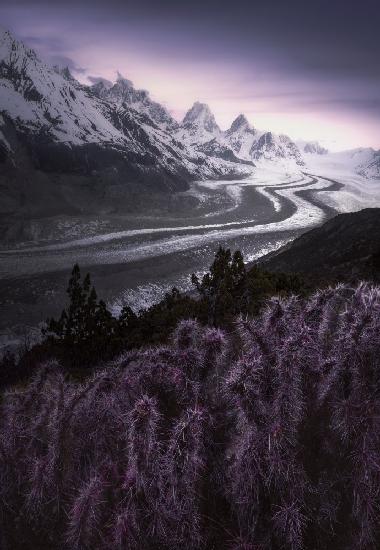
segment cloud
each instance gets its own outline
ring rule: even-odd
[[[261,113],[262,128],[278,122],[278,130],[291,132],[295,118],[314,117],[326,126],[326,135],[331,135],[329,121],[333,119],[337,128],[346,129],[351,124],[357,140],[379,146],[380,108],[380,47],[378,23],[380,15],[380,0],[362,0],[359,10],[357,0],[320,0],[310,3],[300,0],[254,2],[250,0],[238,0],[232,5],[230,0],[194,0],[187,2],[172,0],[68,0],[63,2],[43,0],[0,0],[0,17],[2,25],[6,25],[50,63],[67,66],[81,82],[95,83],[102,81],[108,85],[118,67],[132,78],[138,88],[148,89],[156,100],[167,104],[181,114],[190,102],[200,99],[213,105],[226,126],[238,112]]]
[[[86,69],[78,66],[77,65],[74,60],[73,60],[69,57],[62,55],[53,55],[48,57],[49,63],[53,65],[56,65],[63,68],[66,67],[72,72],[82,75],[86,74]]]
[[[99,76],[96,76],[88,75],[87,78],[90,82],[92,84],[96,84],[100,82],[102,82],[106,87],[110,87],[114,84],[111,81]]]
[[[70,57],[66,54],[67,48],[67,42],[60,37],[50,36],[39,37],[32,35],[34,36],[22,36],[23,41],[31,47],[36,49],[43,60],[51,65],[55,65],[61,68],[67,67],[71,72],[79,75],[83,75],[86,73],[86,69],[77,65],[77,63]]]

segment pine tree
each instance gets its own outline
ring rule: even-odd
[[[91,284],[91,279],[88,273],[82,281],[79,266],[75,263],[69,282],[67,291],[70,301],[68,308],[63,311],[58,321],[54,319],[50,319],[44,332],[49,335],[51,340],[58,344],[65,360],[72,364],[85,363],[106,358],[117,352],[121,346],[121,339],[123,325],[119,325],[118,320],[114,318],[107,308],[105,301],[99,300],[95,289]],[[126,310],[123,315],[123,322],[125,322]]]
[[[208,313],[208,324],[220,326],[235,313],[235,307],[238,303],[239,293],[242,294],[242,289],[246,279],[246,272],[242,254],[237,250],[232,257],[230,249],[226,249],[219,247],[214,260],[210,268],[210,272],[205,274],[201,281],[194,273],[191,279],[193,284],[196,288],[204,301],[207,305]]]

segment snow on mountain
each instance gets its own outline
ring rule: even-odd
[[[250,151],[250,154],[253,159],[262,159],[274,161],[279,160],[293,160],[298,166],[303,166],[304,164],[301,153],[295,143],[286,135],[276,135],[271,132],[264,132],[253,144]]]
[[[81,85],[71,74],[68,68],[49,67],[39,59],[36,53],[6,31],[0,31],[0,163],[9,162],[16,167],[20,159],[19,151],[26,147],[30,164],[41,171],[102,175],[104,181],[135,182],[161,189],[182,190],[190,180],[223,177],[245,177],[250,175],[254,166],[270,163],[282,164],[297,170],[314,159],[328,157],[328,162],[344,163],[347,168],[368,178],[380,178],[380,154],[372,149],[360,149],[344,152],[335,157],[316,142],[294,142],[287,136],[257,129],[250,125],[246,117],[241,113],[225,132],[220,129],[208,105],[196,101],[179,124],[163,106],[151,99],[147,91],[136,89],[131,81],[119,74],[115,83],[101,79],[92,86]]]
[[[254,166],[254,163],[252,161],[243,159],[241,157],[237,157],[233,150],[229,147],[220,142],[217,138],[215,138],[205,143],[201,144],[197,146],[197,150],[211,157],[215,157],[232,162],[235,162],[249,165]]]
[[[15,40],[8,31],[2,31],[0,35],[0,102],[1,110],[7,114],[15,123],[18,129],[34,132],[48,132],[55,141],[68,142],[75,144],[91,141],[96,142],[107,140],[114,141],[121,143],[124,138],[100,112],[95,102],[91,101],[85,91],[78,89],[62,75],[40,61],[34,51],[28,48],[21,42]]]
[[[244,115],[239,115],[233,122],[230,128],[223,135],[224,142],[231,147],[238,157],[248,160],[258,161],[261,160],[277,162],[288,161],[293,161],[296,165],[301,166],[304,164],[301,154],[297,146],[288,136],[282,135],[277,135],[271,132],[260,131],[250,126],[247,119]]]
[[[370,148],[355,148],[357,149],[347,150],[336,152],[330,152],[322,155],[314,154],[305,155],[308,169],[314,173],[323,174],[338,178],[343,177],[351,179],[359,179],[363,178],[376,180],[380,180],[380,152]]]
[[[232,123],[230,128],[224,133],[224,142],[229,145],[236,155],[246,160],[251,159],[250,151],[254,142],[257,138],[257,131],[251,127],[245,115],[240,114]]]
[[[325,148],[320,145],[318,141],[313,141],[309,142],[300,142],[296,144],[301,147],[303,151],[304,152],[308,154],[316,154],[321,155],[328,154],[329,150]]]
[[[186,114],[176,134],[179,139],[191,145],[197,145],[202,144],[213,139],[221,136],[221,131],[208,105],[196,101]]]
[[[5,163],[8,157],[10,156],[11,152],[11,147],[2,130],[2,128],[5,124],[4,118],[3,118],[0,113],[0,163]]]
[[[380,176],[379,166],[380,152],[370,148],[358,148],[350,150],[334,153],[330,155],[330,160],[343,164],[348,169],[367,178],[379,178]]]
[[[376,151],[371,148],[358,148],[351,150],[342,152],[337,154],[340,158],[358,174],[370,179],[375,179],[380,178],[380,151]]]
[[[369,162],[367,165],[359,167],[358,169],[358,173],[365,176],[365,177],[373,179],[380,179],[380,151],[374,151],[373,157]]]
[[[220,130],[208,106],[204,104],[196,103],[187,113],[177,135],[185,142],[190,144],[198,150],[212,156],[232,159],[233,158],[252,163],[262,161],[294,163],[295,167],[304,165],[301,153],[296,145],[288,136],[282,135],[278,136],[270,132],[259,131],[250,125],[245,115],[241,114],[233,121],[230,128],[224,132]]]
[[[163,106],[158,103],[151,100],[149,93],[145,90],[139,90],[135,89],[132,82],[118,73],[117,80],[111,87],[101,82],[92,86],[92,90],[94,94],[102,99],[115,104],[118,108],[127,107],[132,108],[141,113],[145,113],[153,121],[162,128],[169,131],[177,130],[178,124]]]
[[[53,66],[53,68],[56,72],[62,76],[67,80],[73,84],[75,86],[80,86],[80,83],[75,79],[71,73],[69,68],[67,66],[63,68],[57,65]]]
[[[354,169],[360,166],[366,166],[373,158],[375,151],[371,148],[357,148],[355,149],[342,151],[331,154],[331,158],[334,158],[340,161],[344,161],[347,166]]]
[[[307,165],[314,169],[318,169],[318,167],[341,171],[348,173],[360,175],[368,179],[380,179],[380,151],[376,151],[371,148],[358,148],[350,150],[346,150],[337,152],[331,152],[327,149],[323,147],[316,141],[309,142],[301,141],[297,141],[297,144],[304,154],[304,159]]]
[[[86,174],[107,172],[107,181],[111,177],[120,181],[151,182],[156,186],[160,183],[168,189],[181,189],[188,180],[231,176],[242,177],[250,173],[246,166],[207,155],[188,147],[173,137],[174,130],[179,126],[164,108],[150,99],[148,92],[134,89],[132,82],[119,75],[116,83],[110,86],[102,82],[91,87],[82,85],[73,78],[68,70],[59,70],[49,67],[40,60],[34,51],[15,39],[6,31],[0,31],[0,112],[3,122],[1,126],[2,144],[7,138],[6,133],[12,129],[27,147],[30,157],[37,168],[51,172],[60,171]],[[5,149],[2,145],[3,157]]]

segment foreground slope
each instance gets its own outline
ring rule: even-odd
[[[260,260],[259,264],[271,271],[299,272],[312,278],[330,280],[374,279],[380,282],[380,208],[369,208],[353,213],[341,214],[328,221],[322,226],[307,232],[284,247]]]
[[[0,422],[0,521],[1,547],[5,550],[84,548],[95,550],[187,549],[191,550],[236,549],[342,550],[349,548],[377,549],[380,543],[378,495],[380,490],[378,458],[380,451],[380,288],[362,285],[356,288],[343,286],[316,293],[308,299],[273,300],[258,319],[239,321],[231,336],[188,320],[179,325],[169,346],[128,353],[81,384],[65,377],[55,362],[44,365],[33,381],[2,395]]]

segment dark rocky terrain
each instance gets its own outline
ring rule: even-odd
[[[303,274],[312,280],[345,281],[351,281],[361,279],[370,279],[380,282],[380,208],[369,208],[353,213],[341,214],[328,221],[323,225],[305,233],[287,245],[260,260],[259,264],[271,271],[278,271],[297,272]]]

